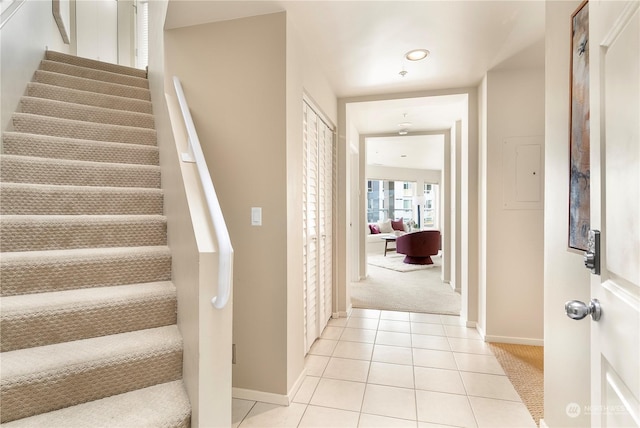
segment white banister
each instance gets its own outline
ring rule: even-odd
[[[173,80],[180,107],[186,127],[188,138],[188,153],[183,153],[182,158],[183,162],[195,162],[203,190],[216,237],[219,256],[217,295],[212,298],[212,303],[216,308],[221,309],[225,307],[229,299],[231,291],[233,260],[233,250],[228,231],[203,153],[180,81],[176,75]]]

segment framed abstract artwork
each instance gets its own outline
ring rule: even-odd
[[[587,250],[590,225],[590,139],[589,72],[589,25],[588,2],[584,1],[572,15],[571,65],[570,84],[571,95],[570,100],[570,170],[569,201],[569,220],[568,247],[578,250]]]

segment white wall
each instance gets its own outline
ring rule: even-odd
[[[581,1],[570,1],[564,2],[548,1],[546,5],[545,104],[545,171],[544,260],[544,336],[545,340],[544,373],[544,421],[550,427],[590,427],[590,416],[582,412],[576,417],[568,417],[566,410],[568,404],[575,403],[581,406],[590,402],[590,371],[589,364],[590,322],[577,322],[568,318],[564,313],[564,302],[574,299],[590,301],[589,273],[583,266],[582,255],[567,248],[568,236],[569,152],[569,120],[571,16]]]
[[[479,87],[478,106],[480,115],[479,122],[479,203],[479,269],[478,273],[479,277],[478,288],[478,319],[476,328],[484,335],[486,331],[487,319],[486,307],[487,303],[486,249],[487,231],[487,141],[487,111],[486,107],[487,99],[487,75],[485,74]]]
[[[428,170],[405,168],[398,168],[375,165],[367,165],[365,175],[366,179],[393,180],[413,182],[417,182],[417,189],[422,189],[425,182],[426,183],[431,183],[440,184],[441,180],[441,170]]]
[[[462,143],[461,124],[459,120],[451,130],[452,137],[451,146],[451,178],[452,186],[451,227],[451,238],[452,246],[451,257],[452,269],[450,285],[456,292],[460,293],[462,285],[462,190]]]
[[[73,40],[73,33],[70,34],[72,45],[64,44],[53,15],[51,1],[25,0],[13,15],[6,22],[0,30],[0,64],[1,76],[0,89],[1,97],[0,130],[8,130],[11,115],[15,112],[20,98],[24,93],[27,83],[32,80],[34,71],[37,69],[46,49],[67,53],[72,53]],[[75,22],[73,14],[71,23],[72,27]]]
[[[486,175],[486,211],[483,219],[486,230],[480,252],[486,263],[484,275],[480,282],[484,288],[479,294],[486,296],[486,324],[480,326],[489,341],[508,342],[542,345],[543,335],[543,217],[542,193],[533,191],[523,197],[527,202],[513,201],[509,190],[516,182],[514,171],[516,159],[511,157],[515,149],[515,144],[527,143],[517,148],[544,146],[544,69],[537,69],[489,71],[484,82],[486,118],[486,136],[482,137],[481,157],[486,163],[482,167]],[[543,182],[542,157],[531,172],[527,169],[527,173],[542,190]],[[524,167],[518,167],[518,171],[524,172]]]

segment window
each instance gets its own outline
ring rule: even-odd
[[[423,216],[422,223],[424,227],[433,228],[439,228],[438,212],[438,208],[439,194],[438,190],[439,188],[438,184],[426,183],[424,185],[425,207]]]
[[[413,213],[412,198],[417,187],[415,182],[411,182],[384,180],[377,180],[367,179],[367,221],[371,223],[388,219],[398,219],[402,218],[406,221],[412,219]]]

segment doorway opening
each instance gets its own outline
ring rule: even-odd
[[[462,140],[461,135],[456,135],[456,124],[467,120],[467,96],[460,94],[455,95],[391,99],[374,102],[355,102],[346,104],[347,139],[351,156],[348,187],[359,197],[348,200],[350,234],[347,238],[350,247],[348,264],[350,272],[347,284],[351,307],[455,315],[461,314],[463,297],[459,284],[451,282],[451,272],[455,270],[455,231],[451,229],[460,213],[454,209],[458,188],[452,186],[460,172],[456,140]],[[424,265],[405,263],[405,256],[395,251],[395,238],[400,235],[415,233],[424,230],[438,230],[441,236],[440,249],[431,258],[434,264]]]

